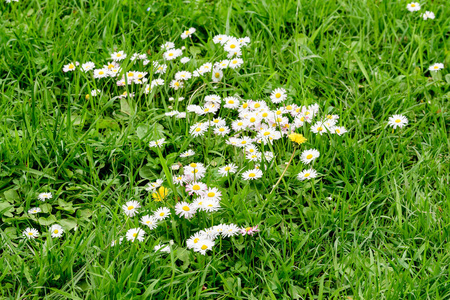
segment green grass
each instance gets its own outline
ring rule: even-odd
[[[91,1],[22,0],[8,4],[0,2],[0,237],[0,299],[347,299],[450,299],[450,227],[450,141],[449,137],[450,55],[450,8],[444,0],[422,2],[421,12],[409,13],[406,1],[330,1],[326,0],[270,1]],[[321,175],[315,180],[300,182],[295,177],[302,168],[299,151],[273,196],[269,194],[294,149],[287,137],[275,142],[276,166],[264,171],[263,179],[248,184],[238,176],[228,179],[217,176],[217,168],[233,160],[246,170],[250,165],[221,139],[190,138],[188,131],[194,117],[179,121],[165,116],[174,94],[187,99],[177,104],[183,112],[187,101],[198,104],[207,94],[238,95],[244,99],[268,99],[268,94],[276,87],[285,87],[294,104],[318,103],[322,112],[340,115],[339,123],[350,131],[344,136],[313,134],[308,130],[296,130],[309,138],[305,148],[315,148],[322,153],[313,166]],[[186,88],[175,93],[166,85],[154,93],[121,100],[116,98],[124,89],[80,72],[62,73],[62,66],[72,61],[106,64],[112,51],[148,53],[150,58],[160,58],[159,45],[170,40],[183,47],[196,64],[224,59],[223,50],[211,40],[217,34],[251,37],[251,45],[243,51],[244,67],[226,72],[224,85],[207,85],[194,94],[203,80],[190,81]],[[222,211],[188,221],[174,216],[153,232],[148,230],[145,243],[124,242],[119,246],[109,247],[110,243],[129,228],[138,227],[138,217],[126,220],[120,207],[128,200],[139,200],[148,212],[160,206],[144,188],[148,182],[164,176],[162,161],[147,142],[163,136],[169,141],[162,153],[169,166],[174,163],[204,162],[209,171],[203,182],[223,190]],[[223,222],[247,226],[258,225],[261,231],[253,236],[223,239],[205,256],[186,249],[185,240],[199,230]],[[24,213],[31,207],[41,204],[36,197],[41,191],[54,193],[39,218]],[[392,114],[404,114],[410,120],[407,127],[393,131],[386,123]],[[177,248],[170,254],[154,253],[153,246],[173,239]],[[49,238],[48,225],[58,222],[67,230],[61,239]],[[23,240],[22,231],[27,227],[37,228],[42,236],[32,241]],[[189,26],[198,29],[191,40],[180,40],[180,33]],[[166,204],[173,207],[177,200],[175,194],[185,197],[182,188],[169,194]],[[197,152],[193,159],[179,159],[176,154],[191,148]],[[427,67],[440,61],[446,68],[431,75]],[[102,96],[87,100],[84,96],[96,87],[103,91]],[[435,12],[437,19],[424,21],[419,15],[427,10]],[[235,120],[236,116],[223,108],[217,115]],[[169,68],[166,83],[181,69]]]

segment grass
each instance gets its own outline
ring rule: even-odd
[[[449,221],[450,201],[449,111],[450,77],[449,7],[445,0],[424,1],[420,12],[408,13],[405,1],[330,1],[326,0],[270,1],[91,1],[24,1],[1,4],[0,33],[0,211],[1,221],[0,294],[1,299],[398,299],[448,299],[450,295]],[[234,160],[249,165],[220,139],[191,139],[188,132],[192,119],[176,121],[163,115],[175,104],[168,97],[181,95],[194,104],[210,93],[238,95],[245,99],[264,99],[276,87],[285,87],[296,105],[318,103],[322,112],[338,114],[349,132],[341,137],[300,131],[321,154],[314,166],[322,176],[302,183],[294,177],[303,168],[298,153],[273,195],[268,195],[294,150],[287,137],[274,144],[276,166],[265,171],[262,179],[249,184],[238,177],[228,179],[217,176],[216,168]],[[159,45],[169,40],[185,47],[195,63],[223,59],[223,50],[211,40],[217,34],[251,37],[251,45],[243,52],[244,66],[223,80],[229,85],[207,86],[193,93],[202,83],[195,82],[177,93],[165,86],[156,93],[117,100],[124,89],[78,72],[62,73],[62,66],[72,61],[106,63],[113,51],[149,53],[149,57],[159,57]],[[192,222],[172,216],[172,221],[148,234],[144,243],[129,243],[109,248],[110,243],[129,228],[139,226],[137,217],[126,221],[120,207],[130,199],[140,200],[147,211],[159,206],[144,189],[145,184],[165,175],[162,165],[180,161],[177,154],[189,148],[196,150],[195,160],[209,166],[205,183],[223,189],[222,210],[211,218],[194,218]],[[198,230],[221,222],[249,226],[258,225],[261,231],[252,237],[236,237],[217,241],[213,251],[204,256],[184,249],[186,239]],[[41,192],[53,192],[54,198],[42,207],[44,213],[38,217],[23,212],[39,204],[36,196]],[[410,121],[407,127],[393,131],[386,124],[392,114],[405,114]],[[178,248],[169,254],[154,253],[153,246],[173,239]],[[160,158],[147,142],[163,136],[168,142]],[[48,236],[48,225],[57,222],[67,230],[60,240]],[[38,228],[42,236],[27,242],[21,235],[26,227]],[[191,41],[178,38],[182,31],[190,26],[198,29]],[[103,89],[103,96],[86,100],[85,95],[93,88]],[[437,62],[445,63],[442,71],[430,73],[427,67]],[[424,21],[419,15],[426,10],[433,11],[437,19]],[[177,70],[170,69],[165,78],[168,83]],[[176,203],[174,193],[168,195],[167,203]],[[219,116],[229,117],[229,111],[220,109]]]

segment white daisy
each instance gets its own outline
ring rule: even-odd
[[[346,127],[338,126],[334,126],[331,130],[331,132],[339,135],[340,136],[341,136],[347,132],[348,131],[344,128]]]
[[[230,38],[226,35],[217,35],[213,38],[213,42],[216,44],[220,43],[220,44],[224,45],[228,40]]]
[[[176,90],[180,89],[184,87],[184,85],[183,81],[173,80],[172,80],[169,85],[169,86],[175,90]]]
[[[230,59],[229,66],[229,67],[233,69],[238,68],[245,62],[240,58],[235,58],[231,60]]]
[[[155,219],[159,220],[160,221],[164,220],[169,217],[169,216],[171,213],[169,209],[165,207],[161,207],[155,211],[153,215]]]
[[[158,224],[158,220],[153,216],[146,215],[141,218],[141,224],[148,226],[149,229],[152,230],[156,228],[157,228]]]
[[[253,169],[246,171],[242,174],[242,178],[245,180],[253,180],[261,178],[263,175],[262,171],[258,169]]]
[[[118,51],[120,52],[115,52],[111,54],[111,59],[116,62],[119,61],[123,60],[125,59],[127,55],[123,52],[125,51]]]
[[[407,125],[408,124],[408,120],[405,116],[401,115],[394,115],[388,119],[388,125],[392,126],[395,130],[397,127],[401,128]]]
[[[30,214],[36,214],[41,212],[41,209],[38,207],[34,207],[28,210],[29,215]]]
[[[159,252],[169,253],[171,252],[170,245],[163,245],[159,244],[154,247],[154,251],[156,252],[160,251]]]
[[[122,207],[122,208],[125,214],[129,217],[133,217],[138,213],[137,210],[138,209],[141,207],[139,202],[135,201],[130,201],[126,202]]]
[[[37,230],[33,228],[26,228],[23,232],[23,236],[27,237],[29,239],[33,239],[39,236],[39,234],[38,230]]]
[[[156,147],[161,148],[164,143],[165,145],[165,140],[166,139],[162,138],[160,139],[159,139],[155,141],[150,141],[149,143],[149,147],[151,148]]]
[[[163,179],[158,179],[154,182],[151,182],[147,185],[149,186],[144,189],[147,191],[154,191],[162,185],[163,181]]]
[[[230,37],[232,38],[229,38],[227,42],[226,42],[224,46],[224,50],[228,52],[235,51],[239,50],[240,48],[240,44],[236,38]]]
[[[168,49],[163,55],[164,59],[167,60],[171,60],[175,59],[183,54],[181,49]]]
[[[304,170],[297,175],[297,179],[302,181],[317,177],[317,173],[316,170],[315,170],[311,168],[311,169]]]
[[[430,71],[438,71],[444,68],[444,64],[440,63],[436,63],[432,65],[429,68]]]
[[[68,64],[63,66],[63,72],[65,72],[74,71],[76,68],[75,63],[70,63]]]
[[[196,252],[198,252],[205,256],[206,252],[206,251],[210,251],[215,244],[215,242],[209,239],[200,239],[195,245],[193,249]]]
[[[320,156],[320,152],[315,149],[311,149],[307,150],[304,150],[301,155],[301,160],[304,164],[308,164],[310,163]]]
[[[193,205],[186,202],[180,202],[175,205],[175,211],[178,216],[187,218],[188,219],[192,218],[196,212],[196,208]]]
[[[278,88],[273,91],[272,92],[270,96],[272,102],[275,103],[280,103],[285,100],[286,100],[287,97],[286,90],[282,88]]]
[[[421,8],[420,4],[416,2],[412,2],[412,3],[407,4],[407,8],[410,12],[419,11]]]
[[[180,154],[180,157],[183,158],[195,155],[195,152],[192,150],[190,149]]]
[[[179,81],[184,80],[189,80],[192,76],[192,74],[190,72],[186,71],[180,71],[175,74],[175,79]]]
[[[38,199],[41,201],[45,201],[49,199],[52,199],[53,196],[52,193],[41,193],[38,195]]]
[[[214,82],[218,82],[222,80],[223,76],[223,71],[219,69],[217,69],[215,68],[212,73],[212,81]]]
[[[86,72],[94,69],[95,68],[95,64],[92,62],[87,62],[83,64],[82,63],[81,70],[84,72]]]
[[[165,43],[160,46],[162,50],[167,50],[175,48],[175,44],[172,42],[167,42]]]
[[[62,227],[58,224],[55,224],[51,226],[49,230],[51,234],[51,237],[54,238],[61,237],[63,235],[64,231]]]
[[[435,14],[433,12],[427,11],[422,15],[422,16],[424,20],[431,19],[435,19]]]
[[[236,173],[237,171],[237,166],[233,163],[226,165],[220,168],[219,168],[218,172],[223,176],[227,176],[227,175]]]
[[[180,63],[185,64],[190,61],[190,58],[186,57],[184,57],[180,59]]]
[[[230,133],[230,129],[226,126],[219,126],[221,127],[216,127],[213,132],[214,132],[214,134],[222,136],[228,135],[226,134]]]
[[[93,77],[98,79],[103,78],[104,78],[108,77],[110,73],[109,70],[105,69],[96,69],[95,68]]]
[[[181,35],[181,38],[184,39],[185,39],[192,36],[192,35],[196,30],[196,29],[192,27],[190,28],[189,29],[184,31]]]
[[[128,230],[126,234],[126,239],[129,241],[133,242],[137,239],[140,242],[144,241],[145,232],[143,229],[139,228],[132,228]]]

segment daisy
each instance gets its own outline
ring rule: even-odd
[[[162,179],[158,179],[154,182],[152,182],[147,185],[149,186],[144,189],[147,191],[154,191],[162,185],[163,181]]]
[[[129,201],[127,202],[122,207],[122,208],[125,214],[129,217],[133,217],[138,213],[137,210],[137,209],[141,207],[138,201]]]
[[[230,37],[227,42],[226,42],[224,46],[224,50],[228,52],[235,51],[239,50],[240,49],[240,45],[237,39],[233,37]]]
[[[238,41],[241,46],[246,46],[250,43],[250,39],[249,37],[245,37],[243,38],[239,38]]]
[[[178,216],[187,218],[188,219],[192,218],[196,212],[195,206],[194,208],[193,205],[186,202],[180,202],[175,205],[175,211]]]
[[[237,49],[236,49],[232,51],[228,51],[227,58],[231,59],[237,57],[241,57],[242,55],[242,53],[240,48],[239,48]]]
[[[36,214],[41,212],[41,209],[38,207],[34,207],[28,210],[29,215],[30,214]]]
[[[203,210],[207,212],[214,212],[219,210],[220,208],[220,204],[219,200],[210,199],[204,198],[204,203],[202,207],[202,211]]]
[[[192,35],[196,30],[196,29],[192,27],[182,33],[181,36],[182,39],[185,39],[192,36]]]
[[[242,174],[242,178],[245,180],[252,180],[261,178],[263,174],[261,170],[257,169],[252,169],[247,171]]]
[[[401,128],[407,125],[408,124],[408,120],[405,116],[401,115],[394,115],[388,119],[388,125],[392,126],[395,130],[397,127]]]
[[[253,141],[253,139],[248,136],[243,136],[240,140],[237,146],[240,147],[246,147],[248,145],[252,145]]]
[[[173,111],[167,112],[166,111],[165,115],[171,117],[176,116],[180,113],[178,111],[174,110]]]
[[[222,118],[220,117],[216,117],[218,118],[214,118],[210,124],[217,127],[225,126],[226,125],[226,121]]]
[[[240,58],[235,58],[233,59],[229,62],[229,67],[233,69],[238,68],[245,62]]]
[[[94,72],[93,77],[96,78],[101,79],[99,78],[104,78],[109,76],[109,71],[106,69],[95,69]]]
[[[125,59],[127,55],[123,52],[125,51],[118,51],[120,52],[115,52],[111,54],[111,59],[116,62]]]
[[[430,71],[438,71],[444,68],[444,64],[440,63],[436,63],[432,65],[429,68]]]
[[[255,161],[260,161],[261,159],[261,154],[259,153],[249,153],[246,155],[246,159],[250,161],[257,162]]]
[[[407,8],[410,12],[419,11],[421,9],[420,4],[415,2],[411,2],[413,3],[409,3],[407,6]]]
[[[156,147],[161,148],[164,143],[165,143],[165,139],[164,138],[160,138],[162,139],[159,139],[155,141],[150,141],[149,143],[149,147],[151,148]]]
[[[178,119],[186,118],[186,112],[182,112],[180,113],[175,117]]]
[[[170,49],[164,53],[163,56],[165,60],[171,60],[175,59],[183,54],[181,49]]]
[[[181,81],[173,80],[171,81],[169,86],[175,90],[176,90],[180,89],[184,87],[184,83]]]
[[[117,240],[113,240],[111,243],[111,247],[113,247],[118,244],[120,245],[121,243],[122,245],[123,237],[121,237]]]
[[[51,226],[49,230],[51,233],[51,237],[54,238],[60,237],[62,236],[64,232],[63,228],[59,225],[57,224],[55,224]]]
[[[96,96],[100,94],[101,92],[101,90],[97,89],[95,89],[90,92],[91,96],[95,97]]]
[[[220,168],[219,168],[218,172],[223,176],[227,176],[227,175],[236,173],[237,169],[237,166],[233,163],[226,165]]]
[[[208,188],[207,190],[203,191],[202,195],[205,199],[216,200],[218,201],[221,200],[222,193],[217,188],[213,187],[215,188]]]
[[[39,236],[39,234],[38,230],[37,230],[33,228],[26,228],[23,232],[23,236],[27,237],[29,239],[33,239]]]
[[[179,81],[182,80],[187,80],[191,78],[192,76],[192,74],[190,72],[186,71],[180,71],[175,74],[175,79]]]
[[[214,134],[222,136],[228,135],[226,134],[230,133],[230,129],[226,126],[223,126],[215,128],[213,132],[214,132]]]
[[[180,59],[180,63],[185,64],[190,61],[190,58],[186,57],[184,57]]]
[[[161,221],[165,220],[171,213],[169,209],[165,207],[161,207],[154,212],[153,216],[156,220]]]
[[[137,239],[140,242],[144,241],[145,231],[140,228],[132,228],[128,230],[126,234],[126,239],[129,241],[133,242]]]
[[[228,61],[230,60],[223,60],[215,64],[215,67],[221,70],[228,68],[230,62]]]
[[[311,127],[311,131],[314,133],[322,135],[322,134],[327,132],[325,125],[321,122],[319,122],[315,124]]]
[[[213,38],[213,42],[216,44],[220,43],[220,44],[224,45],[228,40],[230,38],[226,35],[217,35]]]
[[[120,68],[120,66],[117,62],[113,61],[114,62],[110,62],[106,64],[108,65],[104,65],[103,68],[109,70],[116,69]]]
[[[148,226],[150,230],[151,230],[155,229],[158,225],[157,219],[153,216],[146,215],[141,218],[141,224]]]
[[[258,227],[257,225],[253,227],[250,227],[242,228],[240,231],[243,236],[248,235],[252,235],[256,232],[259,232]]]
[[[171,252],[170,245],[163,245],[159,244],[154,247],[154,251],[156,252],[160,251],[159,252],[169,253]]]
[[[301,181],[302,181],[317,177],[318,174],[317,174],[316,170],[315,170],[311,168],[311,169],[304,170],[297,175],[297,179]]]
[[[202,75],[204,74],[212,71],[212,63],[207,63],[203,64],[203,65],[199,67],[199,71],[198,72]]]
[[[286,100],[287,97],[286,90],[282,88],[277,88],[271,93],[270,97],[272,102],[275,103],[280,103],[285,100]]]
[[[191,156],[195,155],[195,152],[194,151],[190,149],[191,150],[188,150],[184,152],[181,155],[180,153],[180,158],[190,157]]]
[[[340,126],[336,126],[331,129],[331,132],[339,135],[340,136],[341,136],[347,132],[347,129],[346,131],[345,127]]]
[[[70,63],[68,64],[63,66],[63,72],[65,72],[74,71],[76,67],[74,63]]]
[[[179,175],[177,176],[173,176],[173,182],[176,184],[182,185],[184,183],[188,181],[189,181],[187,177],[183,175]]]
[[[435,19],[435,14],[433,12],[427,11],[422,15],[422,16],[424,20],[431,19]]]
[[[186,185],[186,192],[190,192],[189,193],[191,196],[193,193],[197,195],[201,195],[208,189],[207,185],[201,182],[198,182],[196,181]]]
[[[210,251],[215,244],[215,242],[209,239],[200,239],[196,245],[194,246],[193,250],[202,254],[202,255],[206,255],[206,251]]]
[[[201,136],[205,133],[208,128],[208,125],[205,123],[197,123],[190,127],[190,134],[194,137]]]
[[[161,64],[161,65],[156,62],[154,62],[154,66],[155,70],[154,73],[157,74],[165,74],[167,70],[167,65],[165,64]]]
[[[308,164],[310,163],[320,156],[320,152],[315,149],[310,149],[302,152],[301,156],[301,160],[304,164]]]
[[[225,225],[225,227],[221,234],[222,234],[223,237],[229,237],[237,235],[239,232],[240,234],[240,229],[237,225],[233,224],[227,224],[229,225]]]
[[[52,193],[41,193],[38,195],[38,199],[41,201],[45,201],[49,199],[52,199],[53,196]]]
[[[169,50],[175,48],[175,44],[172,42],[167,42],[165,43],[160,46],[162,50]]]
[[[189,238],[186,242],[187,248],[189,249],[193,249],[202,238],[204,238],[202,232],[197,232]]]
[[[231,125],[232,129],[236,132],[246,129],[249,125],[249,122],[246,120],[235,120],[237,121],[233,121]]]
[[[84,72],[86,72],[94,69],[95,68],[95,64],[92,62],[87,62],[83,64],[82,63],[81,70]]]
[[[221,80],[223,77],[223,71],[219,69],[214,69],[212,75],[212,80],[213,82],[217,82],[221,81]]]
[[[221,97],[218,95],[212,94],[214,95],[209,95],[204,98],[204,101],[207,102],[211,102],[220,104],[221,102]]]

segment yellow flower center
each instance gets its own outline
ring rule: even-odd
[[[200,238],[195,238],[193,242],[196,243],[198,243],[199,239]]]
[[[236,103],[232,100],[229,100],[228,102],[229,104],[233,104]]]
[[[215,73],[215,78],[220,78],[220,73],[216,72],[218,73]]]
[[[256,103],[254,106],[255,108],[259,108],[261,106],[260,103]]]
[[[32,234],[33,236],[33,232],[32,232],[27,233],[31,236]]]
[[[318,126],[317,131],[323,131],[323,128],[321,127],[319,127]]]
[[[434,66],[434,69],[438,69],[439,67],[438,66]]]
[[[243,122],[238,122],[237,124],[238,126],[242,126],[243,124]]]
[[[310,176],[310,173],[307,173],[305,174],[304,175],[305,178]]]
[[[189,166],[193,168],[197,167],[197,164],[195,163],[191,163]]]
[[[250,173],[248,176],[252,178],[256,176],[256,174],[254,173]]]
[[[168,56],[170,56],[170,57],[174,55],[173,53],[169,53]]]
[[[114,68],[114,65],[113,64],[109,64],[108,67],[108,69],[110,69]]]
[[[265,111],[262,115],[263,117],[267,117],[268,115],[267,111],[266,113]]]
[[[232,49],[236,48],[236,45],[232,44],[233,45],[230,45],[231,50]]]
[[[246,227],[248,228],[245,228],[246,233],[247,232],[251,230],[253,228],[249,227]]]
[[[201,130],[201,128],[196,128],[195,130],[196,132],[200,132]]]
[[[281,97],[281,93],[276,93],[275,96],[276,98],[280,98]]]
[[[245,141],[241,141],[241,144],[245,144],[248,143],[244,140]]]
[[[69,69],[73,69],[75,67],[72,63],[69,65]]]
[[[130,72],[130,74],[129,72],[127,76],[129,77],[133,77],[134,75],[134,73]]]
[[[246,103],[244,103],[243,106],[244,109],[248,107],[248,104]]]
[[[292,108],[293,107],[289,105],[285,108],[288,110],[291,110]]]
[[[232,168],[230,167],[225,167],[224,170],[226,171],[228,171]]]
[[[179,82],[175,82],[174,85],[178,87],[179,85],[180,87],[180,83]]]
[[[121,53],[116,53],[118,54],[115,56],[120,57],[123,55]]]
[[[399,119],[397,119],[396,118],[395,123],[400,123],[402,121]]]
[[[184,206],[181,208],[185,211],[190,211],[190,210],[189,206]]]
[[[161,217],[165,215],[165,214],[166,213],[162,212],[159,214]]]
[[[233,60],[232,62],[233,64],[237,64],[239,62],[237,60]]]
[[[99,75],[103,75],[105,73],[103,71],[99,71]]]
[[[197,191],[201,189],[202,188],[198,185],[194,185],[193,188],[193,190]]]
[[[277,117],[276,122],[281,122],[282,120],[282,118],[278,118]]]
[[[136,237],[137,235],[137,233],[133,233],[133,235],[131,236]]]
[[[128,208],[126,209],[130,210],[134,209],[134,206],[128,206]]]
[[[185,33],[187,36],[190,32],[189,31],[185,31]]]
[[[206,195],[209,197],[214,197],[215,195],[215,193],[214,192],[210,192]]]
[[[60,231],[57,229],[55,229],[54,232],[56,234]]]
[[[252,123],[256,121],[256,118],[252,117],[251,119],[250,117],[250,120]]]
[[[271,132],[267,131],[265,133],[264,131],[264,136],[267,136],[271,134],[269,133]]]
[[[220,128],[219,130],[220,132],[224,132],[226,130],[224,128]]]
[[[312,154],[308,154],[306,157],[308,159],[310,159],[314,156]]]
[[[411,7],[413,7],[417,6],[413,3],[412,5],[411,3]]]
[[[340,133],[340,130],[339,129],[335,129],[336,132],[339,133]]]
[[[150,223],[149,219],[147,222],[146,220],[146,224],[150,224]]]
[[[192,170],[191,174],[192,173],[196,174],[199,170],[197,169],[196,169]]]

